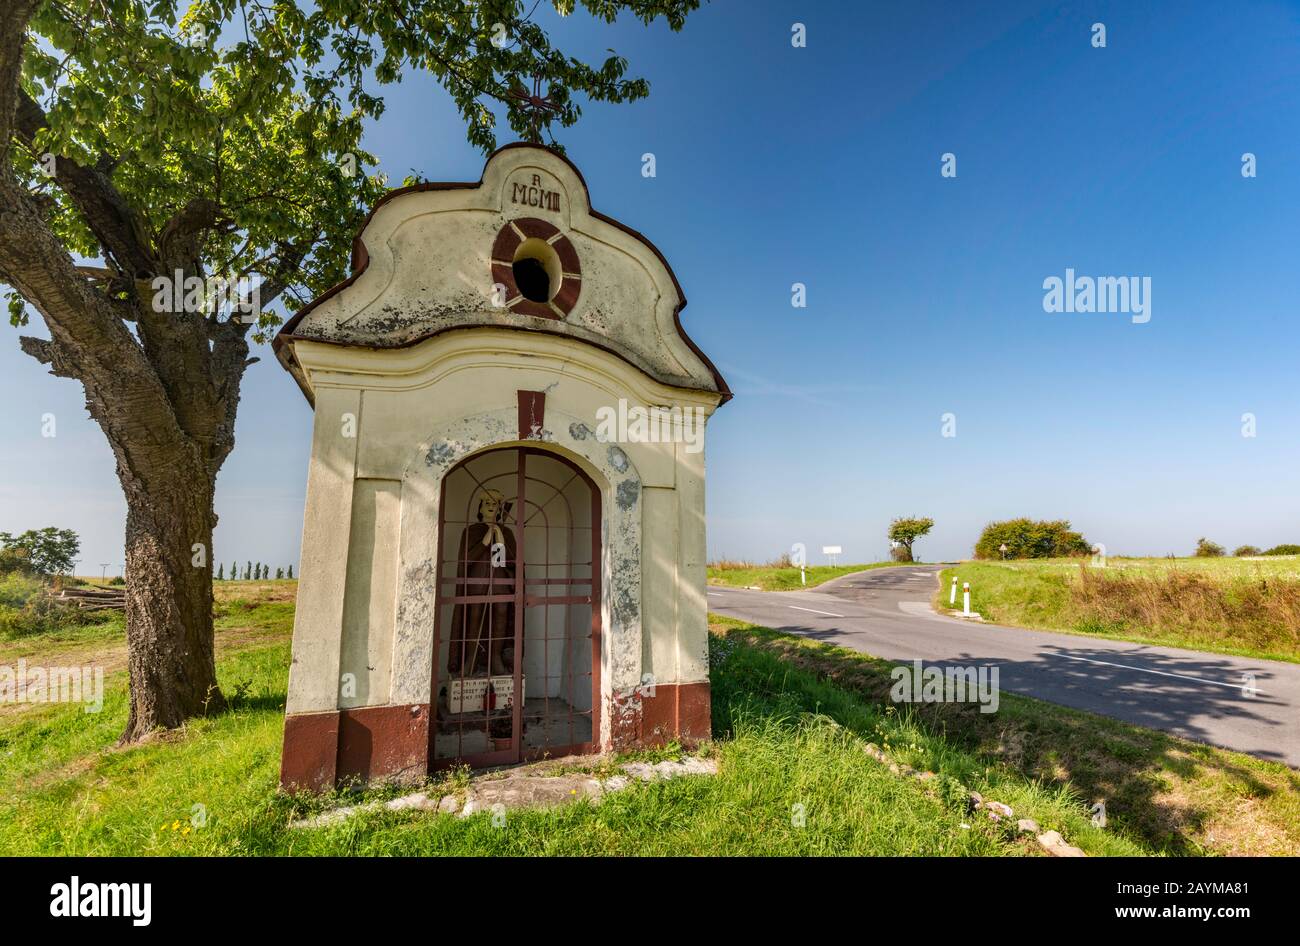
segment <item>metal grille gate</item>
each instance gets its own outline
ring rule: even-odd
[[[446,473],[441,490],[432,691],[435,695],[429,750],[430,771],[461,763],[479,767],[593,751],[600,735],[600,494],[583,470],[556,454],[529,448],[501,448],[472,456]]]

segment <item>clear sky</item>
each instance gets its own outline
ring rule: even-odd
[[[737,394],[710,422],[708,452],[709,554],[766,560],[803,541],[817,563],[822,544],[842,544],[845,562],[885,557],[885,527],[895,515],[931,515],[937,527],[916,549],[925,560],[967,556],[984,522],[1012,516],[1066,518],[1111,554],[1188,554],[1200,534],[1227,545],[1300,542],[1300,326],[1300,11],[1294,3],[797,2],[718,0],[692,16],[683,32],[542,16],[571,52],[599,60],[611,46],[652,82],[649,100],[631,105],[593,105],[561,139],[587,179],[595,207],[646,233],[670,260],[689,300],[682,322]],[[55,378],[18,350],[15,330],[0,348],[1,531],[60,525],[83,535],[83,573],[121,562],[124,511],[110,453],[74,382]],[[246,377],[234,451],[218,481],[217,561],[297,562],[311,423],[309,406],[266,349]],[[388,109],[366,140],[395,183],[412,170],[431,180],[478,180],[484,157],[469,146],[449,99],[424,76],[387,90]],[[1126,314],[1045,313],[1043,281],[1070,268],[1080,275],[1151,277],[1150,322],[1135,324]],[[807,285],[807,308],[790,305],[794,282]],[[791,47],[794,22],[806,24],[807,48]],[[56,415],[57,437],[41,437],[42,414]],[[1092,47],[1092,23],[1106,24],[1106,48]],[[942,154],[956,155],[956,178],[941,177]],[[656,155],[657,177],[641,176],[641,155]],[[1242,177],[1244,152],[1256,154],[1257,178]],[[956,437],[942,437],[943,414],[955,414]],[[1244,413],[1255,415],[1256,437],[1242,436]]]

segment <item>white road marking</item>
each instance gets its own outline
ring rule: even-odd
[[[845,616],[829,612],[821,611],[814,609],[806,608],[795,606],[786,606],[792,609],[814,613],[827,616],[831,616],[841,618]]]
[[[1182,679],[1194,682],[1220,686],[1240,690],[1245,684],[1235,684],[1209,680],[1191,676],[1136,667],[1065,654],[1058,654],[1047,655],[1105,665],[1140,672]],[[1262,691],[1255,689],[1256,695],[1264,695]]]

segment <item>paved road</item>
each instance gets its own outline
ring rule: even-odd
[[[1300,665],[1006,627],[935,615],[929,605],[940,566],[920,565],[885,568],[853,574],[804,592],[761,592],[709,586],[708,610],[893,660],[971,666],[998,665],[1001,688],[1277,761],[1300,768]],[[1246,674],[1252,674],[1257,692],[1251,699],[1242,692]]]

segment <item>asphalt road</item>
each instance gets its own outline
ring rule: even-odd
[[[960,666],[998,666],[1001,689],[1089,711],[1300,768],[1300,665],[1006,627],[939,616],[929,607],[940,565],[888,567],[850,575],[803,592],[764,592],[709,586],[708,610],[888,659]],[[1247,697],[1243,684],[1252,676],[1256,695]]]

